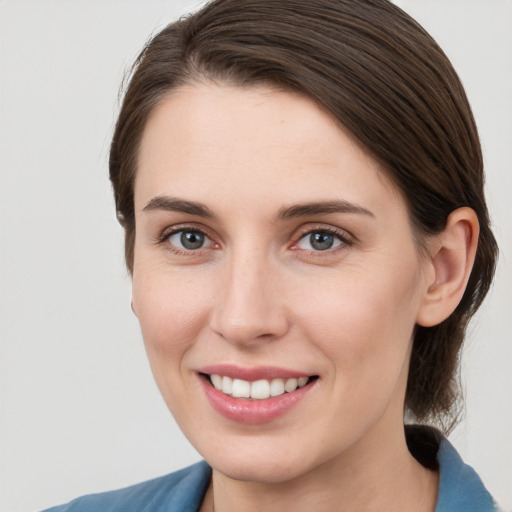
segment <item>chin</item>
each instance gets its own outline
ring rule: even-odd
[[[269,439],[269,436],[261,435],[252,436],[250,435],[232,438],[214,445],[222,447],[220,450],[210,445],[199,450],[203,457],[214,470],[231,479],[240,481],[267,484],[280,484],[292,481],[320,467],[334,457],[331,450],[326,451],[318,443],[306,444],[302,438],[302,443],[291,433],[283,438],[279,436]]]
[[[299,464],[294,461],[287,460],[283,457],[278,458],[281,460],[260,460],[260,458],[227,457],[220,460],[214,460],[210,463],[213,469],[234,480],[266,484],[280,484],[291,481],[299,477],[309,471],[307,465],[303,463]]]

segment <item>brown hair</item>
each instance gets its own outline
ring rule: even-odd
[[[406,199],[418,238],[442,231],[449,214],[458,207],[469,206],[476,212],[480,225],[480,235],[475,264],[464,296],[453,314],[436,327],[416,327],[405,405],[418,420],[436,419],[444,427],[453,421],[458,394],[457,376],[458,356],[468,322],[483,300],[492,282],[497,254],[496,242],[491,231],[483,188],[483,164],[477,129],[463,88],[447,57],[425,30],[400,9],[386,0],[215,0],[194,14],[169,25],[149,41],[136,61],[113,136],[110,155],[110,176],[114,189],[118,216],[125,230],[125,251],[127,266],[132,271],[135,234],[133,191],[139,145],[148,116],[167,93],[185,83],[204,79],[241,86],[268,84],[301,92],[321,105],[350,130],[387,171]]]

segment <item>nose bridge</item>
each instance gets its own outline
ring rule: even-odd
[[[226,261],[220,277],[220,288],[219,299],[215,307],[212,319],[212,329],[231,343],[247,343],[254,340],[273,339],[282,335],[286,330],[287,326],[284,311],[280,304],[280,295],[276,287],[277,269],[272,265],[266,252],[258,248],[244,247],[232,252]]]

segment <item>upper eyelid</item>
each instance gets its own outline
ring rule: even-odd
[[[171,236],[182,231],[193,231],[198,232],[203,234],[207,237],[212,240],[215,238],[210,230],[205,227],[201,225],[197,225],[194,223],[182,223],[184,224],[179,224],[165,227],[164,229],[160,230],[158,235],[156,239],[158,243],[167,239]]]
[[[311,233],[318,232],[325,232],[336,235],[343,239],[355,240],[355,236],[345,229],[337,227],[331,225],[321,224],[315,224],[317,225],[307,226],[309,225],[302,226],[296,231],[296,235],[293,236],[297,240]]]

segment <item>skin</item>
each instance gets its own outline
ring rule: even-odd
[[[377,163],[345,130],[310,100],[300,95],[261,87],[242,88],[204,83],[187,85],[171,93],[152,113],[143,136],[135,185],[136,235],[133,279],[133,310],[139,319],[151,367],[163,397],[186,436],[213,468],[212,483],[203,503],[203,510],[228,511],[337,510],[342,502],[346,511],[435,510],[438,475],[425,469],[408,453],[403,432],[403,408],[414,325],[433,325],[448,315],[460,299],[473,260],[466,248],[476,245],[477,227],[469,209],[463,209],[451,219],[443,236],[430,240],[426,256],[417,246],[404,199]],[[233,422],[216,413],[206,398],[197,372],[202,366],[223,363],[245,367],[276,366],[320,376],[305,397],[283,416],[264,424],[250,425]],[[283,218],[278,213],[295,205],[341,200],[366,211],[315,212]],[[172,197],[206,206],[212,217],[155,206],[157,198]],[[180,246],[180,234],[168,236],[171,229],[202,231],[206,236],[203,247],[192,250]],[[310,244],[309,233],[334,231],[334,247],[321,252]]]

